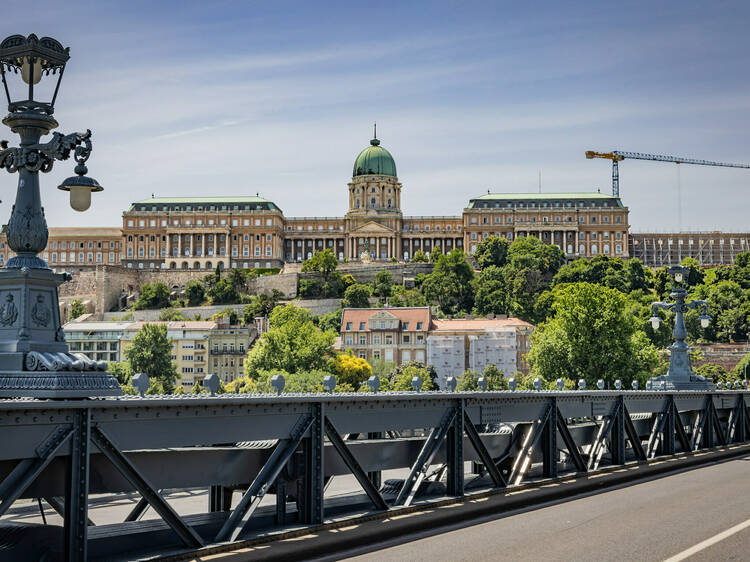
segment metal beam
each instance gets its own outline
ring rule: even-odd
[[[141,497],[136,504],[131,510],[123,521],[127,522],[136,521],[140,519],[147,509],[149,504],[145,498]]]
[[[265,494],[299,445],[303,437],[313,424],[313,416],[303,416],[293,429],[289,439],[280,441],[271,456],[255,478],[225,522],[215,538],[215,542],[234,541],[241,534],[250,518]]]
[[[690,442],[686,432],[679,412],[673,399],[672,398],[673,418],[673,422],[675,431],[680,443],[683,452],[690,452]]]
[[[49,496],[44,498],[45,502],[59,515],[64,518],[65,516],[65,503],[63,498]],[[87,518],[87,526],[95,526],[94,522],[89,518]]]
[[[546,477],[553,478],[557,476],[558,472],[557,428],[557,418],[558,410],[555,396],[549,399],[549,418],[542,431],[543,475]]]
[[[464,430],[477,454],[478,454],[484,466],[487,470],[493,482],[496,487],[507,487],[508,483],[498,468],[483,442],[470,418],[468,413],[464,410]]]
[[[82,409],[75,412],[73,416],[73,432],[71,444],[71,454],[68,460],[68,472],[64,520],[65,548],[66,560],[85,562],[87,558],[87,550],[89,465],[91,426],[89,409]]]
[[[195,548],[203,545],[203,540],[190,526],[185,523],[175,511],[164,499],[143,477],[135,467],[104,433],[98,425],[91,431],[91,439],[98,448],[127,480],[136,488],[152,507],[176,533],[186,546]]]
[[[329,440],[332,444],[373,503],[376,509],[383,510],[387,510],[388,506],[377,489],[367,475],[362,469],[355,457],[347,447],[328,417],[325,417],[325,432]]]
[[[409,473],[394,503],[395,506],[402,505],[406,506],[410,505],[418,489],[435,454],[445,438],[451,426],[456,415],[455,408],[449,408],[444,414],[438,427],[432,429]]]
[[[464,452],[463,448],[464,442],[464,407],[463,400],[459,400],[456,408],[456,412],[446,438],[446,449],[447,491],[448,495],[453,496],[463,496],[464,492]]]

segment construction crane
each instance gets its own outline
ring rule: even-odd
[[[667,162],[672,162],[678,164],[685,164],[739,168],[750,168],[750,164],[740,164],[716,162],[712,161],[677,157],[669,155],[658,155],[643,153],[615,151],[605,153],[593,151],[586,151],[585,155],[587,159],[599,158],[612,160],[612,195],[619,198],[619,176],[618,163],[625,159],[634,159]]]

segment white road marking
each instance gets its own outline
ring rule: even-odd
[[[667,559],[663,562],[679,562],[741,531],[746,528],[750,527],[750,519],[747,520],[724,531],[689,548]]]

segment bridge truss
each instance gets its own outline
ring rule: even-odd
[[[474,461],[473,486],[484,477],[484,488],[511,489],[534,479],[549,480],[566,475],[591,473],[607,466],[643,463],[660,456],[690,457],[694,452],[750,441],[750,392],[736,390],[711,392],[585,391],[541,392],[443,392],[267,396],[163,397],[54,401],[0,400],[0,518],[19,498],[43,498],[64,517],[57,546],[72,560],[196,549],[206,545],[224,544],[295,525],[317,526],[326,522],[326,512],[340,516],[363,510],[363,500],[372,512],[394,512],[419,502],[426,480],[444,484],[444,496],[468,496],[466,462]],[[89,518],[90,495],[127,493],[138,492],[142,498],[120,524],[96,525]],[[181,515],[165,500],[163,490],[201,488],[210,490],[205,514]],[[364,492],[326,506],[325,490],[332,477],[352,473]],[[404,479],[383,484],[383,470],[404,469]],[[162,522],[138,521],[149,505],[160,515]],[[266,493],[276,494],[276,509],[258,508]],[[33,534],[43,527],[29,524],[22,530]],[[242,498],[233,506],[232,491],[241,490]]]

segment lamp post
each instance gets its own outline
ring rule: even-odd
[[[690,268],[682,266],[673,266],[668,269],[668,273],[674,280],[674,286],[670,296],[674,299],[674,303],[656,302],[651,304],[652,314],[650,321],[654,330],[658,330],[662,319],[656,315],[657,309],[672,310],[675,314],[675,322],[673,332],[674,342],[669,348],[671,353],[668,374],[650,379],[652,390],[711,390],[715,388],[712,382],[693,372],[689,355],[689,347],[685,341],[687,333],[684,321],[684,313],[692,309],[701,309],[700,321],[703,328],[708,328],[711,318],[708,314],[708,303],[700,299],[685,303],[687,293],[683,284],[686,280]]]
[[[106,371],[107,362],[91,360],[82,354],[71,354],[64,339],[59,313],[58,286],[71,277],[67,274],[55,274],[38,255],[47,245],[48,231],[40,196],[39,172],[50,172],[56,160],[66,160],[72,155],[77,163],[74,176],[64,181],[58,188],[70,192],[71,207],[82,212],[90,206],[90,192],[103,190],[96,181],[88,177],[85,163],[92,151],[91,132],[67,134],[53,133],[50,142],[40,143],[40,138],[59,126],[52,114],[69,53],[57,40],[48,37],[38,38],[33,36],[11,35],[0,43],[0,73],[8,103],[8,114],[2,120],[20,139],[19,147],[8,147],[8,141],[0,141],[0,167],[19,175],[16,198],[6,232],[8,245],[15,254],[0,270],[0,397],[70,398],[120,395],[121,391],[115,378]],[[40,95],[46,85],[51,93],[45,102]]]

